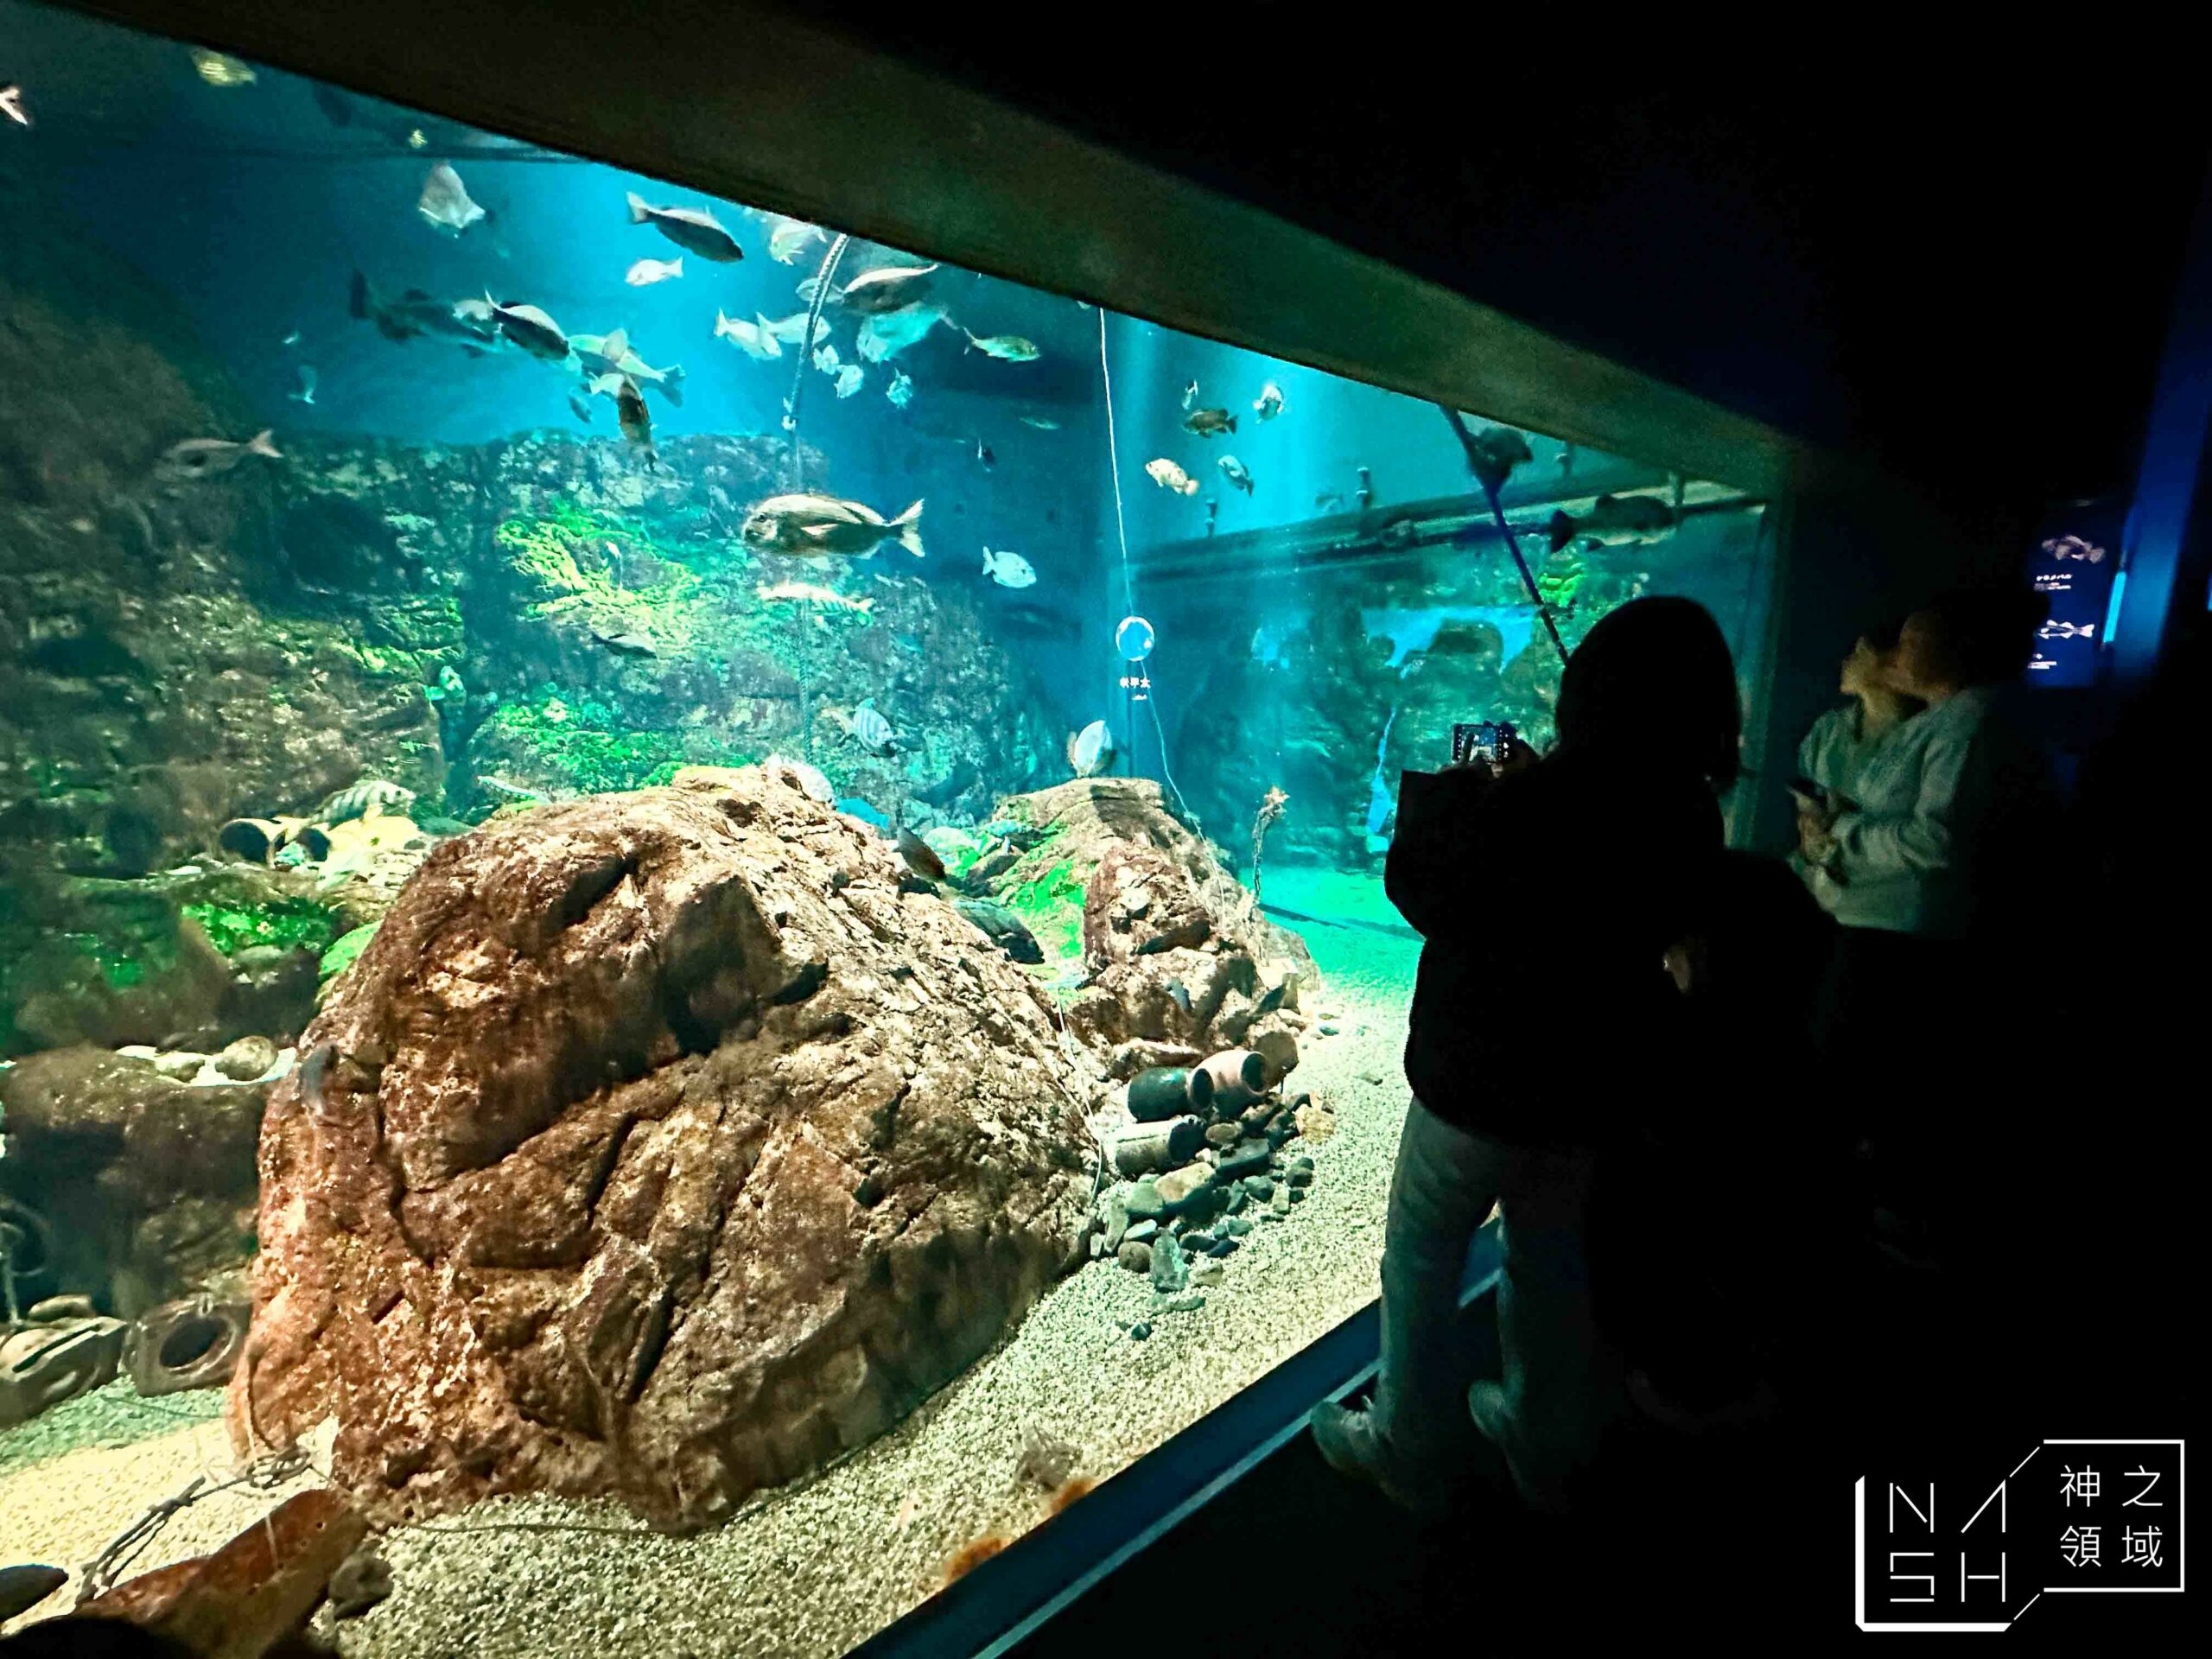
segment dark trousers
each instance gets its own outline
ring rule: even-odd
[[[2030,1084],[2007,1012],[2011,969],[1988,949],[1967,941],[1929,939],[1879,930],[1840,928],[1821,1006],[1820,1050],[1860,1139],[1875,1202],[1931,1243],[1940,1255],[1974,1254],[1990,1240],[2014,1180],[2015,1139],[2006,1129],[2022,1089]]]

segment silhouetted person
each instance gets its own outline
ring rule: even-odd
[[[1873,803],[1828,803],[1806,816],[1800,844],[1808,863],[1844,886],[1879,884],[1885,896],[1881,925],[1850,930],[1834,987],[1827,1048],[1847,1084],[1870,1110],[1876,1173],[1889,1213],[1933,1243],[1937,1233],[1961,1244],[1989,1217],[1973,1160],[1999,1155],[1993,1100],[2019,1084],[2005,1027],[2019,948],[2036,900],[2031,872],[2036,859],[2056,851],[2055,803],[2045,762],[2020,706],[2023,675],[2045,604],[2031,589],[2005,588],[1950,592],[1908,618],[1889,664],[1890,683],[1927,704],[1866,771],[1866,786]]]
[[[1681,1002],[1662,964],[1668,946],[1688,933],[1723,842],[1716,795],[1737,776],[1741,715],[1726,642],[1707,612],[1685,599],[1633,601],[1599,621],[1565,666],[1556,710],[1557,745],[1545,758],[1497,776],[1480,766],[1404,775],[1385,882],[1391,899],[1424,938],[1405,1062],[1413,1094],[1395,1166],[1384,1243],[1380,1380],[1367,1409],[1317,1408],[1313,1425],[1325,1458],[1415,1509],[1446,1505],[1483,1434],[1496,1445],[1528,1501],[1556,1509],[1620,1400],[1619,1366],[1592,1324],[1582,1233],[1595,1152],[1638,1107]],[[1495,1205],[1501,1210],[1504,1272],[1497,1296],[1503,1381],[1470,1384],[1454,1328],[1468,1244]]]
[[[1591,1274],[1599,1328],[1628,1359],[1630,1399],[1644,1414],[1678,1429],[1765,1418],[1834,1370],[1834,1321],[1860,1230],[1851,1198],[1849,1137],[1840,1129],[1813,1038],[1815,1009],[1829,958],[1831,931],[1814,899],[1784,864],[1754,854],[1728,854],[1690,934],[1669,952],[1669,966],[1683,996],[1670,1087],[1649,1090],[1636,1122],[1602,1156],[1592,1209]],[[1670,1237],[1680,1248],[1655,1249],[1653,1242]]]
[[[1898,690],[1891,677],[1903,620],[1872,627],[1859,638],[1840,667],[1839,690],[1851,700],[1818,716],[1798,747],[1799,775],[1821,791],[1816,799],[1799,798],[1800,842],[1819,834],[1833,817],[1845,811],[1889,816],[1911,805],[1897,792],[1916,785],[1916,770],[1878,764],[1888,752],[1905,741],[1906,725],[1922,709],[1919,700]],[[1801,853],[1793,861],[1821,907],[1844,927],[1896,930],[1907,896],[1898,893],[1899,878],[1840,863],[1833,872],[1808,862]],[[1823,804],[1834,808],[1825,818],[1817,810]]]

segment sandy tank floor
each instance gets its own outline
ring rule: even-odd
[[[1297,1143],[1317,1164],[1310,1197],[1285,1220],[1255,1228],[1198,1311],[1154,1314],[1149,1281],[1103,1263],[1084,1268],[1051,1291],[1011,1336],[891,1433],[807,1482],[761,1495],[726,1527],[685,1540],[655,1535],[614,1504],[537,1498],[498,1500],[385,1540],[397,1587],[390,1601],[336,1631],[340,1652],[369,1659],[448,1659],[448,1655],[812,1658],[842,1654],[933,1593],[955,1554],[980,1538],[1017,1535],[1047,1517],[1049,1497],[1016,1474],[1025,1435],[1042,1429],[1079,1449],[1078,1474],[1103,1482],[1374,1298],[1389,1168],[1407,1099],[1399,1065],[1417,941],[1370,926],[1342,927],[1299,921],[1324,976],[1292,1086],[1336,1107],[1338,1128],[1324,1144]],[[139,1403],[121,1382],[0,1439],[0,1562],[44,1560],[77,1569],[147,1507],[202,1474],[219,1478],[235,1466],[212,1394]],[[236,1488],[180,1511],[132,1568],[139,1572],[212,1548],[316,1475],[270,1492]],[[1302,892],[1297,871],[1268,875],[1268,899],[1321,904],[1346,895]],[[62,1611],[76,1593],[73,1581],[28,1618]],[[1150,1338],[1133,1341],[1122,1327],[1148,1318]]]

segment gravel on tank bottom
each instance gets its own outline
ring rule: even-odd
[[[892,1432],[809,1481],[763,1494],[728,1525],[686,1539],[652,1534],[614,1503],[538,1497],[496,1500],[386,1539],[396,1593],[365,1618],[338,1628],[341,1652],[384,1659],[446,1659],[446,1656],[738,1656],[800,1659],[842,1654],[939,1588],[953,1556],[983,1538],[1016,1536],[1048,1516],[1052,1497],[1017,1473],[1026,1437],[1042,1430],[1077,1448],[1077,1475],[1103,1482],[1347,1317],[1376,1295],[1389,1174],[1407,1098],[1400,1067],[1414,942],[1308,924],[1303,930],[1325,976],[1287,1094],[1308,1090],[1336,1109],[1336,1132],[1323,1144],[1292,1143],[1317,1164],[1310,1194],[1282,1223],[1256,1227],[1195,1312],[1155,1313],[1150,1281],[1106,1262],[1089,1265],[1047,1293],[1014,1333]],[[79,1564],[149,1504],[228,1461],[219,1425],[207,1423],[118,1450],[83,1450],[0,1475],[0,1525],[8,1559]],[[183,1512],[135,1567],[143,1570],[214,1547],[269,1503],[264,1494],[238,1492]],[[1134,1341],[1124,1328],[1140,1319],[1151,1324],[1149,1338]]]

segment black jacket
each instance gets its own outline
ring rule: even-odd
[[[1513,1143],[1560,1147],[1591,1145],[1606,1138],[1637,1089],[1650,1086],[1680,1002],[1662,964],[1667,948],[1690,931],[1724,847],[1718,804],[1700,781],[1636,757],[1555,753],[1525,772],[1495,782],[1474,768],[1402,775],[1396,832],[1384,872],[1389,898],[1424,938],[1404,1065],[1414,1096],[1449,1122]]]

